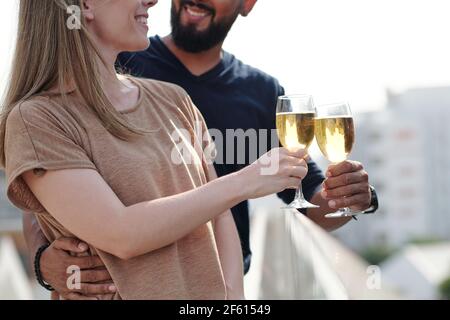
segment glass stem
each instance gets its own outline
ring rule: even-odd
[[[299,186],[296,190],[295,198],[294,199],[306,200],[305,199],[303,194],[302,183],[303,182],[300,182]]]

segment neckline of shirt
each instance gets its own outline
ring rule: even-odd
[[[139,109],[143,102],[144,96],[144,90],[142,84],[136,79],[132,77],[126,77],[128,80],[138,87],[139,93],[138,99],[134,106],[130,108],[123,110],[117,110],[122,114],[129,114]]]
[[[177,65],[179,69],[183,71],[186,76],[197,81],[205,81],[217,76],[225,70],[227,61],[228,59],[228,55],[226,51],[222,50],[222,57],[219,63],[217,64],[209,70],[200,75],[194,75],[176,56],[164,43],[160,36],[156,35],[152,38],[156,43],[156,47],[153,48],[161,50],[164,52],[163,56],[173,61]],[[148,49],[151,49],[152,44]]]

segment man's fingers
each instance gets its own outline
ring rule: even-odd
[[[90,296],[91,295],[99,295],[115,293],[116,292],[116,288],[113,283],[105,284],[90,284],[82,283],[80,289],[76,290],[79,293]]]
[[[98,298],[94,297],[90,297],[84,296],[78,293],[73,292],[62,296],[64,299],[69,300],[98,300]]]
[[[81,282],[84,283],[94,283],[101,282],[109,280],[112,280],[111,276],[107,270],[105,269],[99,269],[97,270],[84,270],[80,272],[81,278]]]
[[[98,267],[104,267],[104,264],[102,260],[97,256],[87,256],[85,257],[73,257],[72,259],[73,263],[72,264],[79,267],[79,268],[83,270],[90,269],[94,269]]]
[[[349,185],[353,184],[362,183],[368,182],[368,174],[364,170],[360,170],[360,171],[350,173],[342,174],[336,177],[330,177],[325,180],[323,184],[325,190],[326,189],[327,190]]]
[[[353,184],[336,188],[322,191],[322,196],[327,199],[331,199],[351,196],[356,194],[363,193],[370,193],[370,188],[368,183],[355,183],[357,184]]]
[[[338,199],[334,199],[329,201],[328,204],[331,208],[335,209],[353,206],[357,206],[366,207],[368,206],[370,201],[370,196],[368,199],[367,195],[363,194],[359,194],[350,197]]]
[[[363,166],[361,163],[354,161],[347,160],[345,161],[337,164],[333,164],[329,166],[327,171],[326,173],[327,177],[335,177],[341,175],[345,173],[349,173],[357,171],[363,170]]]
[[[53,247],[57,249],[74,252],[77,253],[82,253],[88,250],[89,248],[87,244],[75,238],[69,238],[63,237],[54,241]]]

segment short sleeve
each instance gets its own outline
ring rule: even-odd
[[[21,177],[23,173],[32,170],[38,170],[37,173],[45,173],[45,171],[54,170],[82,168],[97,169],[83,148],[66,132],[64,124],[69,119],[60,119],[46,107],[38,103],[26,102],[15,107],[7,118],[5,140],[5,169],[7,185],[7,196],[14,205],[23,210],[39,213],[45,211]],[[59,106],[50,106],[56,108]]]

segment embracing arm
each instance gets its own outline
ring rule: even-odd
[[[31,262],[32,264],[35,255],[38,249],[42,246],[49,243],[42,231],[40,227],[34,214],[23,212],[23,232],[24,236],[28,249]]]
[[[34,214],[23,212],[23,232],[28,248],[31,265],[31,269],[34,270],[34,260],[37,250],[44,245],[50,245],[42,254],[40,261],[40,270],[44,281],[52,286],[59,295],[67,300],[88,300],[97,299],[93,295],[113,293],[116,291],[111,278],[102,261],[98,256],[73,256],[84,253],[89,249],[88,245],[75,238],[60,238],[49,244]],[[67,285],[68,267],[76,265],[83,269],[80,274],[81,282],[80,287],[76,289],[70,289]],[[58,295],[53,298],[59,299]]]

